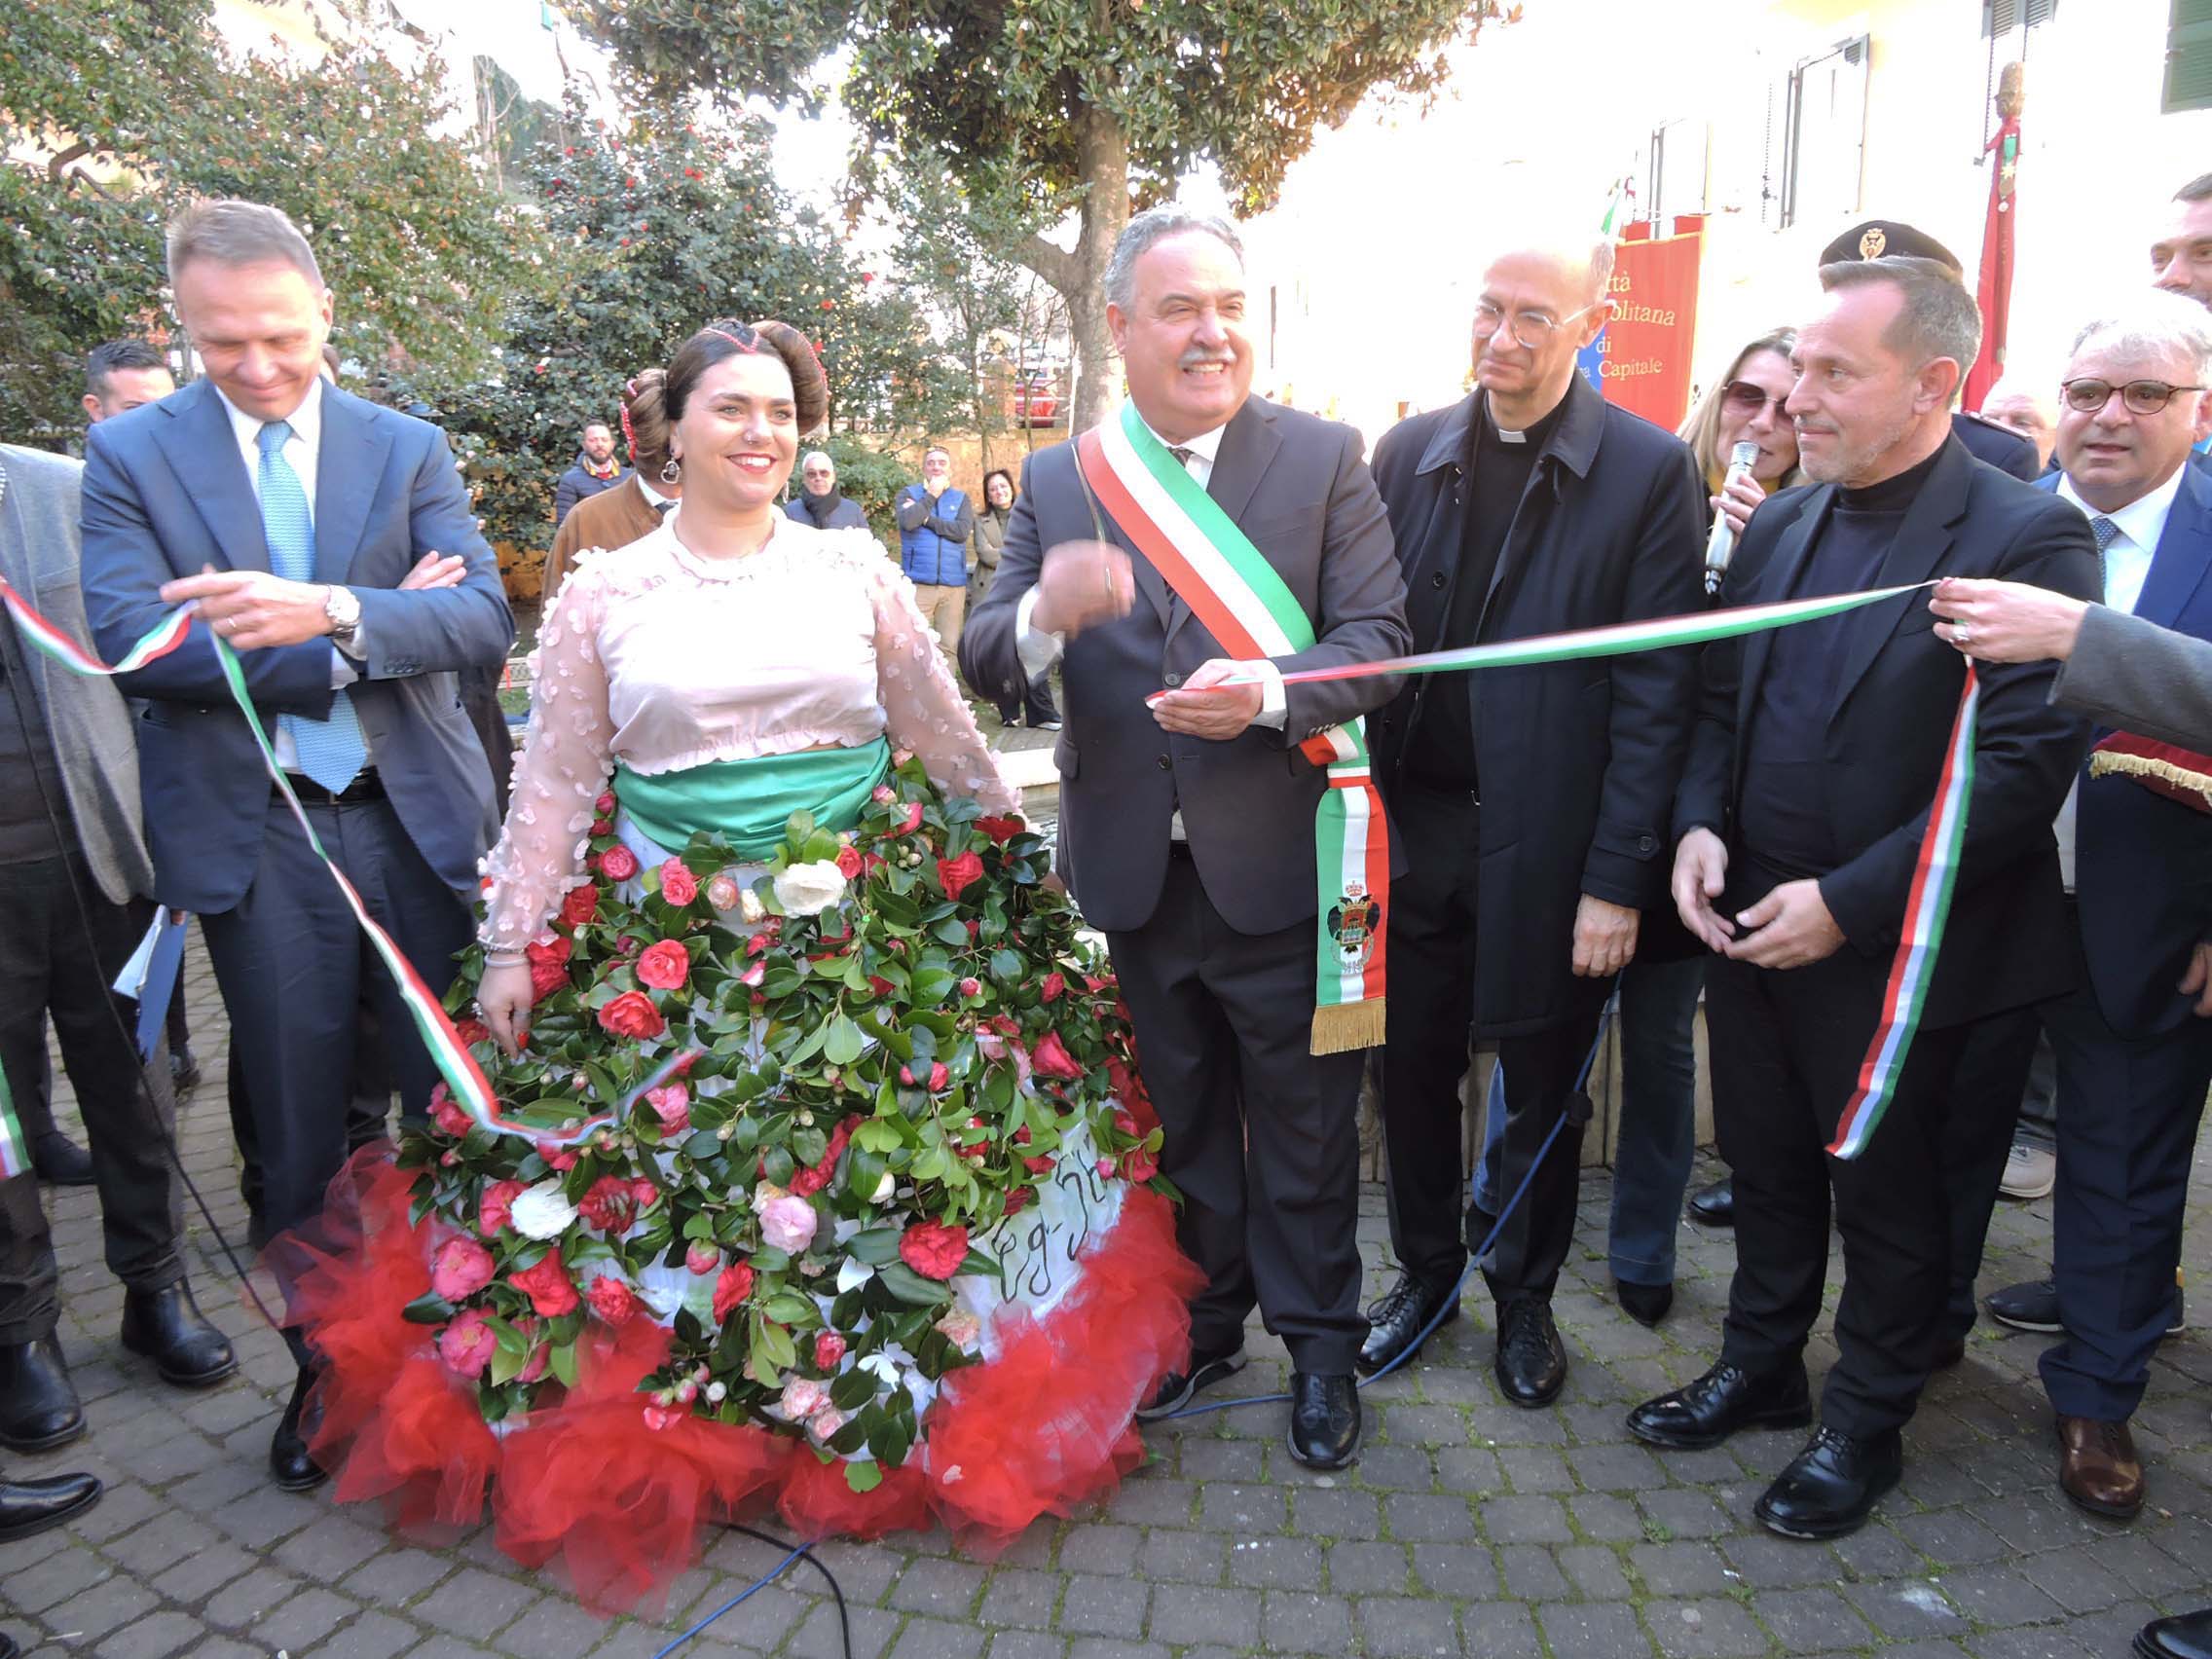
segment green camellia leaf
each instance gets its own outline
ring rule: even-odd
[[[865,1406],[874,1398],[879,1385],[873,1372],[855,1366],[834,1378],[830,1386],[830,1401],[837,1410],[850,1414]]]
[[[952,1302],[954,1294],[950,1284],[926,1277],[900,1262],[896,1261],[878,1268],[878,1278],[894,1297],[912,1307],[936,1307]]]
[[[801,1164],[810,1167],[820,1163],[828,1154],[828,1136],[818,1124],[793,1130],[789,1143],[793,1158]]]
[[[434,1291],[429,1291],[410,1302],[403,1310],[403,1316],[408,1322],[426,1325],[441,1325],[453,1318],[457,1310],[453,1305]]]
[[[787,1272],[792,1263],[789,1253],[781,1249],[763,1245],[750,1254],[749,1261],[756,1272],[762,1274],[773,1274]]]
[[[844,1066],[859,1058],[866,1047],[866,1034],[853,1019],[841,1014],[830,1021],[825,1031],[822,1047],[823,1058],[832,1065]]]
[[[844,1246],[846,1254],[865,1265],[879,1268],[899,1262],[900,1228],[880,1227],[866,1230],[854,1235]]]
[[[566,1386],[573,1387],[577,1380],[577,1362],[574,1345],[570,1342],[552,1347],[549,1356],[549,1368],[551,1375]]]
[[[789,1290],[779,1292],[767,1300],[763,1310],[769,1319],[793,1327],[811,1327],[820,1322],[820,1313],[813,1302],[805,1296]]]

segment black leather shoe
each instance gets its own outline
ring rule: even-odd
[[[1854,1439],[1824,1424],[1753,1506],[1756,1517],[1771,1530],[1785,1536],[1805,1539],[1832,1538],[1855,1531],[1867,1520],[1877,1500],[1899,1481],[1902,1465],[1901,1435],[1894,1429],[1866,1439]]]
[[[15,1640],[4,1632],[0,1632],[0,1659],[18,1659],[20,1650]]]
[[[1340,1468],[1350,1461],[1358,1444],[1361,1417],[1354,1378],[1347,1375],[1316,1375],[1294,1371],[1291,1385],[1291,1408],[1287,1440],[1291,1456],[1303,1465],[1323,1470]]]
[[[189,1044],[170,1049],[168,1061],[173,1092],[179,1097],[195,1088],[202,1080],[203,1073],[200,1062]]]
[[[1706,1226],[1720,1228],[1734,1226],[1732,1177],[1719,1180],[1694,1194],[1688,1201],[1687,1208],[1690,1219]]]
[[[1224,1381],[1244,1368],[1248,1357],[1240,1345],[1231,1349],[1194,1352],[1188,1370],[1168,1372],[1152,1396],[1134,1414],[1139,1420],[1151,1421],[1172,1416],[1183,1408],[1200,1390]]]
[[[327,1473],[310,1455],[308,1439],[319,1422],[319,1409],[310,1409],[307,1399],[318,1374],[314,1369],[301,1368],[295,1389],[275,1433],[270,1450],[270,1468],[279,1489],[289,1492],[303,1492],[314,1489],[327,1479]]]
[[[40,1181],[53,1186],[77,1187],[90,1186],[94,1183],[93,1165],[89,1152],[57,1129],[41,1134],[32,1145],[32,1163]]]
[[[62,1524],[94,1506],[102,1494],[102,1483],[92,1474],[78,1473],[35,1481],[0,1482],[0,1542],[12,1541]]]
[[[87,1424],[60,1347],[52,1337],[23,1344],[0,1346],[0,1444],[18,1452],[34,1453],[55,1449],[81,1437]]]
[[[1717,1446],[1739,1429],[1753,1426],[1798,1427],[1811,1422],[1812,1414],[1807,1380],[1801,1364],[1758,1379],[1722,1360],[1685,1386],[1642,1403],[1629,1414],[1626,1424],[1633,1435],[1648,1444],[1675,1450],[1698,1450]]]
[[[1614,1286],[1619,1306],[1644,1327],[1656,1327],[1671,1309],[1674,1299],[1673,1281],[1655,1286],[1616,1280]]]
[[[2212,1606],[2182,1614],[2154,1620],[2139,1631],[2133,1641],[2133,1650],[2138,1659],[2212,1659]]]
[[[1410,1362],[1419,1352],[1431,1318],[1438,1318],[1438,1329],[1459,1317],[1460,1306],[1456,1294],[1447,1303],[1444,1294],[1430,1289],[1413,1274],[1402,1271],[1391,1290],[1368,1309],[1371,1330],[1356,1359],[1358,1371],[1371,1375],[1402,1360]]]
[[[182,1387],[207,1387],[228,1379],[239,1369],[229,1341],[198,1309],[188,1282],[181,1280],[172,1285],[150,1291],[128,1290],[126,1296],[121,1332],[122,1345],[129,1350],[152,1359],[163,1381]]]
[[[1530,1294],[1508,1299],[1498,1309],[1499,1328],[1493,1370],[1499,1387],[1510,1403],[1534,1409],[1550,1404],[1564,1388],[1567,1366],[1567,1354],[1553,1319],[1548,1299]]]

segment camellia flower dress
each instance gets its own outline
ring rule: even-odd
[[[714,1523],[770,1509],[806,1537],[944,1524],[982,1545],[1108,1493],[1142,1456],[1132,1413],[1162,1373],[1185,1362],[1196,1270],[1180,1253],[1124,1011],[970,716],[904,578],[865,531],[821,532],[779,515],[763,547],[739,559],[700,559],[677,535],[681,509],[646,538],[582,559],[542,621],[531,721],[502,839],[489,856],[483,926],[447,1004],[499,1102],[489,1124],[440,1092],[434,1129],[358,1155],[334,1186],[317,1242],[293,1241],[294,1319],[323,1361],[313,1446],[345,1500],[382,1499],[402,1526],[473,1526],[490,1508],[501,1548],[534,1567],[559,1557],[581,1595],[604,1609],[635,1604],[683,1568]],[[509,1059],[467,1014],[486,951],[526,953],[535,1000],[522,1054]]]

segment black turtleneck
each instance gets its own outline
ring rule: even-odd
[[[1483,608],[1514,520],[1539,457],[1561,422],[1567,398],[1520,434],[1503,434],[1492,419],[1486,394],[1477,396],[1463,465],[1465,476],[1461,548],[1452,583],[1444,628],[1436,649],[1476,644]],[[1421,714],[1404,761],[1408,773],[1434,788],[1473,791],[1478,788],[1473,720],[1474,676],[1456,673],[1440,676],[1425,696]]]
[[[1832,833],[1833,809],[1828,794],[1836,776],[1825,751],[1825,731],[1838,703],[1841,657],[1855,615],[1849,613],[1776,630],[1749,728],[1741,814],[1741,840],[1748,855],[1782,880],[1825,875],[1840,859]],[[1877,586],[1884,560],[1911,504],[1929,480],[1942,453],[1940,448],[1922,463],[1864,488],[1840,490],[1790,592],[1773,598],[1800,600]]]

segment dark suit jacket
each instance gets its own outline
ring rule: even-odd
[[[1165,877],[1171,814],[1180,806],[1193,858],[1209,899],[1230,926],[1252,936],[1289,927],[1317,914],[1313,817],[1326,776],[1299,752],[1299,743],[1386,701],[1398,683],[1388,677],[1288,686],[1285,729],[1252,728],[1226,744],[1169,734],[1158,725],[1142,699],[1226,652],[1116,526],[1103,530],[1131,555],[1138,597],[1126,617],[1084,631],[1069,643],[1062,667],[1066,726],[1054,752],[1062,781],[1062,868],[1089,923],[1108,932],[1134,931],[1152,918]],[[1382,659],[1406,652],[1403,593],[1385,516],[1352,428],[1250,397],[1226,427],[1207,490],[1282,576],[1311,621],[1318,644],[1278,661],[1285,670]],[[993,696],[1020,697],[1027,679],[1015,646],[1015,611],[1051,545],[1099,535],[1071,443],[1035,453],[1026,463],[994,585],[964,627],[959,657],[970,683]]]
[[[1668,831],[1695,697],[1696,654],[1680,650],[1414,679],[1374,723],[1377,775],[1387,798],[1431,697],[1470,697],[1482,796],[1477,942],[1477,1021],[1484,1036],[1534,1031],[1573,1011],[1572,928],[1582,893],[1638,909],[1663,901],[1669,866]],[[1576,376],[1559,423],[1534,465],[1482,608],[1476,638],[1485,644],[1702,609],[1701,559],[1706,528],[1706,491],[1686,444],[1610,403]],[[1377,447],[1376,473],[1398,546],[1416,652],[1476,642],[1444,639],[1464,539],[1467,438],[1478,393],[1455,405],[1400,423]]]
[[[2038,461],[2035,445],[2025,437],[1979,416],[1961,411],[1952,414],[1953,433],[1975,458],[2013,477],[2030,482],[2036,482],[2046,470]]]
[[[2195,943],[2212,938],[2212,817],[2118,775],[2091,779],[2083,768],[2078,800],[2076,880],[2082,941],[2090,983],[2107,1021],[2123,1036],[2140,1037],[2170,1030],[2195,1017],[2177,988]],[[2133,616],[2144,622],[2202,640],[2212,640],[2212,481],[2187,465]],[[2099,726],[2099,740],[2114,728]]]
[[[436,427],[324,386],[314,515],[318,580],[357,592],[367,659],[348,692],[387,796],[419,850],[447,885],[474,897],[478,860],[496,831],[490,767],[457,693],[457,671],[501,663],[514,631],[492,551],[479,534],[448,445]],[[96,646],[112,661],[165,615],[161,584],[205,568],[269,570],[261,513],[222,401],[204,379],[175,395],[91,428],[85,476],[83,587]],[[140,777],[160,902],[205,914],[230,909],[250,886],[264,839],[270,786],[244,718],[235,706],[204,629],[195,628],[181,648],[119,682],[126,694],[150,700],[139,729]],[[264,723],[281,712],[325,719],[331,703],[332,644],[321,637],[292,646],[246,651],[239,659]],[[428,550],[465,556],[468,570],[461,584],[441,591],[396,592],[411,567]]]
[[[2073,954],[2051,825],[2088,744],[2087,722],[2048,705],[2054,664],[1977,664],[1983,689],[1963,861],[1923,1024],[1937,1029],[2063,992],[2073,984]],[[1963,683],[1964,658],[1936,635],[1925,589],[1853,611],[1844,639],[1840,703],[1828,719],[1824,756],[1840,865],[1820,880],[1823,897],[1851,948],[1877,966],[1892,957]],[[1882,586],[1950,575],[2012,579],[2089,599],[2099,587],[2095,552],[2084,517],[2064,502],[1978,462],[1953,439],[1905,517],[1878,576]],[[1699,826],[1717,830],[1741,859],[1734,838],[1746,740],[1772,647],[1770,633],[1707,647],[1699,714],[1677,813],[1677,835]],[[1725,604],[1768,603],[1792,598],[1808,551],[1836,496],[1832,485],[1784,491],[1761,504],[1747,528],[1722,591]]]

